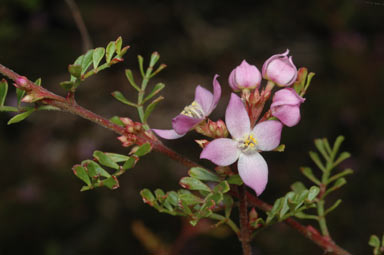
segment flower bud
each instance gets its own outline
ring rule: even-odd
[[[261,80],[261,76],[260,72],[257,68],[257,67],[253,65],[249,65],[246,61],[247,60],[243,60],[241,64],[234,69],[231,73],[229,77],[229,84],[231,88],[235,91],[239,91],[243,89],[255,89],[259,87]]]
[[[286,88],[280,90],[275,93],[272,100],[271,109],[272,116],[277,118],[285,125],[289,127],[295,126],[300,120],[300,104],[304,102],[305,99],[299,96],[294,89],[290,88]]]
[[[288,57],[289,51],[288,49],[283,53],[274,55],[267,60],[264,64],[262,70],[263,79],[264,78],[273,82],[280,86],[288,86],[294,83],[296,79],[297,75],[297,70],[295,66],[292,61],[292,56]]]

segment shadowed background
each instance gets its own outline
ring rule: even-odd
[[[313,138],[328,137],[332,142],[340,133],[347,138],[342,148],[352,153],[352,157],[342,166],[354,168],[355,174],[347,178],[348,184],[335,194],[331,201],[340,197],[344,200],[341,206],[327,217],[331,234],[337,243],[354,254],[371,254],[367,243],[370,234],[382,234],[384,229],[383,215],[384,173],[384,120],[382,116],[384,87],[384,2],[356,1],[274,1],[266,3],[252,1],[99,1],[83,0],[77,2],[89,32],[94,47],[103,46],[120,35],[131,48],[126,55],[124,62],[87,80],[78,90],[77,99],[80,104],[106,117],[118,115],[137,119],[135,112],[113,99],[110,93],[118,89],[133,100],[135,95],[125,78],[124,69],[130,68],[138,78],[136,55],[141,53],[147,60],[152,51],[158,51],[168,67],[151,82],[164,82],[167,86],[162,93],[166,98],[157,108],[149,122],[153,128],[170,128],[171,119],[193,100],[195,86],[199,84],[211,90],[213,76],[217,73],[223,89],[223,96],[211,119],[222,118],[231,92],[226,81],[230,71],[244,59],[261,69],[263,62],[272,55],[289,49],[297,67],[303,66],[316,73],[302,108],[302,120],[297,127],[283,129],[282,142],[287,145],[285,153],[263,153],[270,167],[270,181],[261,198],[269,203],[289,190],[289,185],[298,180],[305,181],[299,172],[299,166],[312,165],[307,154],[307,150],[314,150]],[[132,170],[120,178],[120,188],[113,191],[102,189],[79,193],[82,184],[70,171],[73,165],[91,157],[93,150],[128,153],[127,149],[122,148],[113,133],[86,121],[66,113],[50,112],[37,112],[20,124],[6,126],[10,114],[0,113],[0,254],[151,254],[139,240],[142,224],[169,245],[177,240],[183,224],[181,219],[162,214],[142,203],[139,192],[143,188],[177,189],[180,177],[185,176],[188,170],[157,153],[149,154]],[[82,41],[71,12],[65,1],[34,0],[2,0],[0,4],[0,63],[33,80],[41,77],[45,87],[63,96],[59,82],[68,79],[67,66],[82,53]],[[261,232],[254,241],[254,254],[323,254],[320,249],[283,224],[278,224]],[[241,254],[241,248],[235,236],[224,229],[213,231],[202,226],[205,232],[192,238],[183,245],[180,254]],[[193,139],[199,137],[193,134],[179,140],[165,143],[193,159],[198,160],[199,150]],[[14,90],[10,89],[7,103],[15,100]]]

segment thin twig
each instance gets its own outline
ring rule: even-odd
[[[74,0],[65,0],[70,9],[77,27],[80,33],[82,38],[83,48],[83,52],[85,52],[90,49],[94,47],[92,47],[92,42],[89,35],[87,28],[84,22],[79,9],[77,5]]]
[[[250,242],[251,240],[250,235],[250,231],[248,221],[248,213],[247,198],[246,189],[245,185],[242,185],[242,186],[238,188],[239,196],[239,207],[240,229],[240,233],[239,238],[242,245],[243,253],[243,255],[252,255],[252,252]]]

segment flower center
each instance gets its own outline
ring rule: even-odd
[[[257,150],[257,145],[258,143],[253,134],[250,134],[246,136],[245,137],[238,140],[238,148],[244,153],[248,153],[253,152]]]
[[[186,106],[181,113],[182,114],[193,118],[197,118],[200,119],[205,117],[204,111],[203,110],[200,104],[195,101],[193,101],[190,105]]]

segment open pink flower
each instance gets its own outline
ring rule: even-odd
[[[275,93],[273,99],[272,98],[271,111],[272,115],[277,118],[285,125],[289,127],[295,126],[300,120],[300,104],[306,100],[299,96],[294,89],[290,88],[286,88],[280,90]]]
[[[228,81],[230,86],[234,91],[239,91],[243,89],[256,89],[259,87],[261,80],[261,74],[257,67],[253,65],[249,65],[246,60],[243,60],[241,64],[231,71]]]
[[[262,74],[264,79],[270,80],[280,86],[288,86],[295,82],[297,75],[297,69],[292,60],[292,56],[288,57],[289,51],[288,49],[283,53],[274,55],[264,62],[262,69]]]
[[[186,106],[182,112],[174,118],[172,120],[172,125],[173,129],[168,130],[154,129],[153,130],[156,134],[163,138],[168,139],[175,139],[179,138],[183,136],[197,125],[207,117],[214,109],[216,107],[221,96],[221,87],[218,81],[217,82],[218,75],[215,75],[213,81],[213,94],[206,89],[200,86],[200,85],[196,87],[194,101],[190,105]]]
[[[225,166],[230,165],[238,160],[238,171],[241,178],[245,184],[255,190],[256,194],[259,195],[264,191],[268,180],[268,167],[266,162],[259,152],[264,151],[270,151],[276,148],[279,144],[283,125],[278,120],[269,120],[259,123],[252,130],[250,124],[250,120],[244,105],[240,98],[236,94],[232,93],[231,98],[226,111],[225,119],[228,130],[233,139],[225,138],[215,139],[206,146],[201,153],[200,158],[205,158],[220,166]]]

